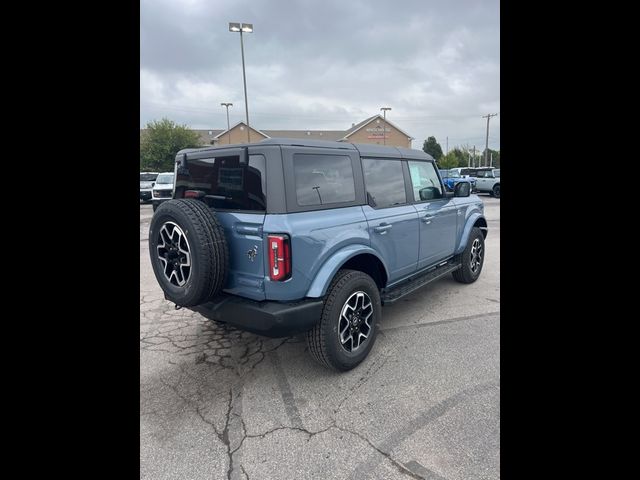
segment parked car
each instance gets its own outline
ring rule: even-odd
[[[279,337],[305,331],[310,355],[324,366],[342,371],[356,367],[367,356],[375,341],[384,305],[389,305],[426,284],[450,274],[460,283],[473,283],[480,275],[484,259],[484,242],[488,232],[482,201],[470,192],[469,182],[457,182],[452,193],[445,190],[432,157],[420,150],[339,142],[273,138],[245,146],[224,146],[182,150],[176,156],[174,198],[159,205],[150,223],[149,250],[154,274],[166,297],[179,308],[188,308],[208,318],[266,336]]]
[[[158,173],[156,172],[140,172],[140,200],[147,201],[151,200],[152,196],[152,189],[155,183]]]
[[[172,198],[174,183],[174,172],[165,172],[159,174],[152,190],[152,198],[153,210],[155,212],[160,203],[161,203]]]
[[[492,167],[479,167],[477,168],[473,168],[463,169],[461,173],[463,175],[467,174],[472,177],[476,178],[476,188],[478,192],[483,192],[488,193],[496,198],[500,198],[500,169],[496,169]]]
[[[469,182],[471,185],[471,192],[476,192],[476,179],[468,176],[462,177],[459,173],[457,169],[443,170],[439,170],[442,179],[445,186],[449,191],[453,191],[455,184],[461,182]]]

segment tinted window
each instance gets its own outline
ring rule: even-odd
[[[414,200],[419,201],[428,200],[436,198],[442,198],[442,188],[438,177],[434,167],[430,162],[422,162],[410,161],[408,162],[413,190]]]
[[[401,161],[389,160],[362,159],[365,185],[367,193],[368,203],[375,208],[383,208],[407,203],[404,180]]]
[[[322,205],[355,201],[355,192],[353,172],[351,159],[349,156],[333,155],[294,154],[293,161],[297,202],[299,206],[305,206]]]
[[[265,159],[263,155],[249,155],[249,165],[240,165],[240,156],[223,156],[212,158],[188,160],[188,178],[184,179],[180,174],[177,187],[182,190],[176,194],[176,198],[183,197],[185,188],[204,191],[205,195],[204,200],[209,206],[220,209],[262,211],[266,210],[265,165]]]
[[[155,181],[158,174],[152,174],[146,173],[148,174],[140,174],[140,181]]]
[[[497,178],[501,177],[500,176],[500,169],[497,169],[492,172],[494,172],[494,176]]]

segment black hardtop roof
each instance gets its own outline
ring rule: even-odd
[[[269,145],[292,146],[331,148],[347,150],[358,150],[361,156],[369,156],[395,158],[401,158],[434,161],[433,157],[421,150],[412,149],[408,148],[373,144],[363,144],[344,142],[305,139],[283,138],[269,138],[254,144],[248,145]],[[226,144],[217,146],[197,148],[189,148],[180,150],[177,155],[188,153],[197,152],[216,151],[236,147],[245,147],[249,144]]]

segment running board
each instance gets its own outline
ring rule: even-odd
[[[392,288],[382,292],[381,299],[383,305],[388,305],[393,303],[405,296],[434,281],[460,268],[462,263],[452,261],[440,266],[438,266],[421,275]]]

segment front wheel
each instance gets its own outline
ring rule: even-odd
[[[371,277],[363,272],[352,270],[340,270],[332,282],[328,290],[319,322],[307,334],[307,342],[311,356],[323,366],[340,371],[346,371],[355,367],[364,360],[373,346],[377,331],[377,325],[381,317],[381,302],[378,287]]]
[[[484,246],[484,236],[479,227],[473,227],[465,249],[460,257],[462,264],[460,268],[452,273],[455,280],[461,283],[472,283],[476,281],[480,274],[483,266],[485,249]]]

